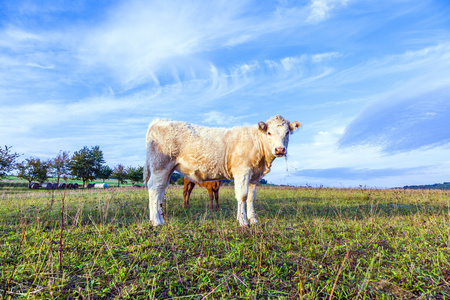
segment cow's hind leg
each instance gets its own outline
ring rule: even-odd
[[[247,209],[248,219],[250,223],[250,224],[254,225],[258,223],[256,219],[256,217],[254,207],[254,202],[256,194],[256,184],[251,183],[250,182],[249,187],[247,202]]]
[[[237,219],[239,223],[240,226],[243,226],[248,227],[249,225],[246,219],[246,215],[245,208],[244,206],[248,196],[249,176],[249,174],[245,174],[241,176],[235,176],[235,194],[237,202]]]
[[[159,170],[157,171],[153,171],[147,184],[149,196],[149,206],[150,222],[155,226],[163,225],[164,223],[163,213],[162,206],[162,201],[164,193],[168,185],[170,178],[172,172],[165,170]]]

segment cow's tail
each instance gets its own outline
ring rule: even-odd
[[[147,187],[148,182],[150,178],[151,174],[149,163],[148,154],[146,157],[145,164],[143,172],[143,175],[144,187]]]
[[[144,182],[144,186],[147,187],[147,184],[150,178],[151,173],[150,170],[149,164],[147,160],[146,160],[144,168],[143,178]]]

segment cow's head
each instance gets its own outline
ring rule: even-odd
[[[270,118],[267,122],[262,122],[262,121],[258,123],[259,130],[263,132],[265,136],[265,142],[266,146],[271,152],[275,157],[281,157],[287,155],[287,148],[289,140],[289,134],[292,134],[296,129],[300,127],[301,123],[297,121],[291,122],[288,121],[279,115]]]

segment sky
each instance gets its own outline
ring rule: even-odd
[[[0,146],[12,146],[13,151],[22,154],[19,160],[31,157],[47,160],[56,156],[60,150],[73,153],[84,147],[100,146],[107,165],[143,166],[145,157],[145,136],[148,125],[154,118],[167,118],[212,127],[251,126],[278,114],[291,121],[300,121],[303,125],[290,138],[287,158],[276,158],[266,179],[271,183],[305,186],[390,188],[450,181],[450,6],[447,0],[351,0],[255,1],[239,0],[217,1],[139,0],[87,1],[10,1],[0,0]]]

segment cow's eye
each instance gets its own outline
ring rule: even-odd
[[[271,136],[272,135],[271,132],[268,132],[268,135]]]

